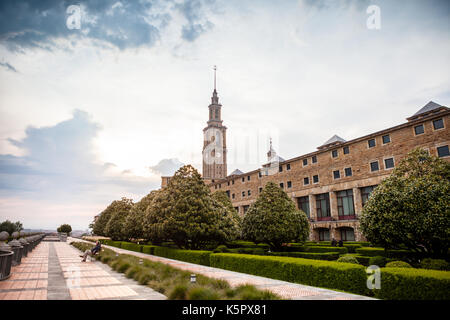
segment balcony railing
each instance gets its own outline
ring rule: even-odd
[[[356,215],[343,215],[341,216],[342,215],[338,216],[338,219],[341,220],[352,220],[356,219]]]
[[[317,217],[317,221],[332,221],[332,217],[330,216],[327,216],[323,217]]]

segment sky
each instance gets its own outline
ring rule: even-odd
[[[125,197],[138,201],[150,191],[159,188],[161,175],[172,175],[182,164],[192,164],[201,172],[203,139],[213,87],[213,66],[217,65],[217,89],[222,106],[222,118],[227,129],[228,174],[237,168],[244,172],[256,169],[266,160],[270,136],[278,154],[287,159],[311,152],[335,134],[349,140],[402,123],[430,100],[448,107],[450,100],[450,2],[434,0],[383,1],[379,0],[257,0],[121,0],[65,0],[1,0],[0,5],[0,220],[21,221],[25,228],[53,229],[64,223],[70,223],[73,229],[86,230],[94,217],[113,201]]]

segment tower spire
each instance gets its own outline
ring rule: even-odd
[[[216,92],[216,73],[217,67],[215,64],[213,70],[214,68],[214,92]]]
[[[216,89],[216,73],[217,67],[215,64],[213,68],[214,70],[214,89],[212,99],[212,104],[216,104],[220,103],[217,101],[219,100]]]

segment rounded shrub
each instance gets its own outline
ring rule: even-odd
[[[138,283],[144,285],[148,283],[148,282],[156,279],[157,278],[155,274],[151,272],[147,271],[143,271],[136,274]]]
[[[116,268],[118,269],[115,269],[119,272],[123,273],[127,271],[131,266],[132,265],[128,262],[126,261],[122,261],[124,262],[119,263]]]
[[[224,253],[229,252],[228,248],[224,245],[220,245],[215,249],[212,251],[215,253]]]
[[[386,263],[386,258],[382,256],[374,256],[369,259],[369,265],[375,265],[380,267],[384,267]]]
[[[393,262],[388,262],[385,267],[392,268],[412,268],[412,266],[406,262],[402,261],[391,261]]]
[[[187,290],[187,286],[185,285],[176,285],[170,293],[168,297],[171,300],[185,300],[187,295],[186,296]]]
[[[422,260],[420,264],[420,267],[424,269],[438,270],[449,271],[450,269],[450,264],[446,261],[442,259],[438,259],[426,258]]]
[[[217,293],[208,288],[202,287],[193,287],[187,291],[187,299],[190,300],[218,300],[219,298]]]
[[[337,262],[351,263],[355,264],[359,264],[358,260],[353,256],[342,256],[337,259]]]
[[[141,267],[137,266],[132,266],[126,270],[125,275],[128,278],[134,278],[136,274],[140,272],[142,269]]]

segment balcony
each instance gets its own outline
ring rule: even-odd
[[[341,216],[342,215],[338,216],[338,219],[341,220],[354,220],[356,219],[356,215],[343,215]]]
[[[331,221],[333,220],[331,216],[327,216],[323,217],[317,217],[317,221]]]

